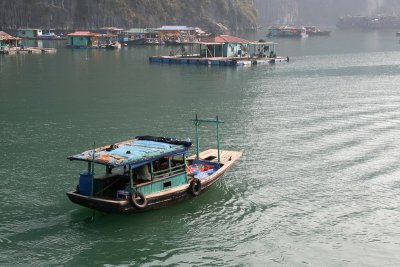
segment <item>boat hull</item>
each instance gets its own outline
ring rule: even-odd
[[[148,203],[145,208],[139,209],[134,206],[129,199],[119,201],[109,200],[99,199],[101,198],[90,197],[82,195],[75,191],[69,192],[67,194],[68,197],[72,202],[85,207],[99,211],[108,213],[121,214],[125,214],[134,213],[157,209],[188,199],[192,197],[189,192],[187,188],[171,193],[160,196],[155,197],[147,198]]]
[[[329,36],[331,32],[329,31],[317,31],[315,32],[307,32],[307,35],[310,36]]]
[[[197,194],[193,194],[191,187],[191,182],[195,178],[189,176],[188,183],[174,188],[150,194],[146,196],[147,203],[146,207],[138,208],[132,203],[129,196],[127,199],[119,200],[112,200],[87,196],[80,194],[76,191],[66,192],[67,196],[72,202],[85,207],[99,211],[108,213],[125,214],[134,213],[158,209],[195,197],[207,191],[213,184],[217,182],[224,173],[232,166],[235,161],[241,157],[242,153],[243,152],[220,150],[221,163],[221,167],[214,173],[209,176],[200,179],[201,188]],[[216,162],[218,155],[218,151],[215,149],[209,149],[199,154],[199,159],[206,161],[211,158],[216,159],[209,162]],[[194,156],[187,160],[195,160]]]

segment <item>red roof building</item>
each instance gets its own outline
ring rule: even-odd
[[[21,38],[15,37],[8,34],[3,31],[0,31],[0,49],[7,49],[13,47],[19,46],[21,41]]]

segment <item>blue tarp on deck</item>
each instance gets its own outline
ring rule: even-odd
[[[153,141],[134,139],[95,149],[93,157],[93,150],[89,150],[76,155],[71,156],[67,159],[74,160],[86,161],[90,162],[93,161],[96,163],[115,167],[127,165],[137,165],[143,162],[148,162],[165,156],[169,156],[187,153],[188,147],[186,146]]]

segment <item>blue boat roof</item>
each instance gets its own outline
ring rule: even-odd
[[[189,147],[189,146],[168,143],[164,142],[136,139],[134,139],[90,150],[85,151],[79,154],[68,157],[68,159],[81,161],[92,162],[113,167],[117,167],[127,165],[133,165],[137,166],[149,162],[153,161],[166,156],[172,156],[186,153]]]
[[[162,28],[158,28],[155,30],[162,31],[194,31],[195,29],[196,28],[185,26],[171,26],[167,25],[165,26],[160,27]]]

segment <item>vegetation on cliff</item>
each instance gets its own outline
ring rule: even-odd
[[[256,28],[257,14],[253,7],[251,0],[134,0],[17,0],[0,0],[0,28],[38,27],[68,29],[93,29],[106,26],[113,26],[125,28],[134,27],[157,27],[163,25],[177,25],[200,26],[215,32],[220,32],[226,30],[242,30]]]

